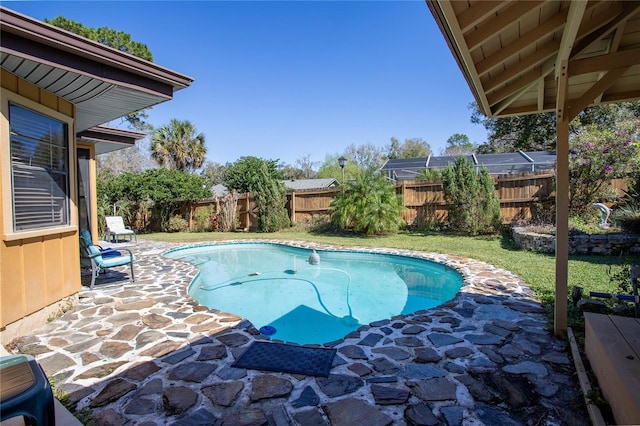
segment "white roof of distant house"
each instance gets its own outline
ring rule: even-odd
[[[324,189],[339,186],[339,182],[334,178],[322,178],[320,179],[298,179],[284,180],[283,182],[287,189],[299,190],[318,189]]]

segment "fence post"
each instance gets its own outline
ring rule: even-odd
[[[289,193],[288,196],[290,195],[289,208],[290,206],[290,221],[292,226],[296,224],[296,194],[295,190]]]

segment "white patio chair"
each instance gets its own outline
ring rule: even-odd
[[[121,216],[105,216],[106,224],[106,228],[105,235],[107,242],[113,236],[115,243],[118,239],[118,235],[129,236],[130,241],[134,240],[137,244],[137,237],[136,232],[129,227],[125,225]]]

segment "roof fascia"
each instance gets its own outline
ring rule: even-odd
[[[140,140],[146,137],[146,133],[120,129],[104,126],[97,126],[88,129],[77,134],[77,137],[86,140],[96,140],[101,141],[127,144],[132,145],[138,140]]]
[[[448,2],[440,0],[425,0],[436,22],[466,81],[474,97],[479,108],[486,116],[491,117],[491,109],[485,96],[476,89],[482,87],[478,76],[473,77],[469,70],[474,69],[473,62],[470,56],[468,48],[461,49],[455,42],[456,38],[453,34],[454,25],[460,35],[459,39],[464,40],[462,33],[453,10]],[[468,67],[466,64],[472,64]],[[462,54],[466,51],[466,55]],[[448,9],[445,12],[444,8]]]

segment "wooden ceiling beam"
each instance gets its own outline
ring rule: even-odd
[[[493,113],[497,115],[500,114],[512,104],[524,93],[528,91],[532,88],[538,84],[539,80],[537,80],[532,83],[519,89],[519,90],[513,93],[506,98],[494,105],[492,108]],[[544,78],[541,79],[544,80]]]
[[[593,22],[590,28],[586,23],[584,26],[585,35],[581,34],[572,51],[572,57],[576,56],[587,48],[593,43],[605,37],[618,29],[622,29],[628,20],[640,10],[640,2],[635,1],[633,2],[625,2],[624,7],[614,9],[607,14],[603,13],[592,18],[589,22]],[[616,16],[611,20],[611,16],[614,12],[618,12]],[[600,24],[603,22],[608,22],[604,25]]]
[[[488,114],[490,110],[485,93],[478,90],[482,87],[480,78],[475,72],[471,71],[474,67],[474,62],[468,48],[464,47],[464,37],[459,27],[458,20],[451,1],[427,0],[427,4],[439,23],[444,36],[452,51],[459,66],[463,72],[464,76],[470,87],[478,104],[480,110]]]
[[[576,117],[579,113],[595,101],[599,97],[625,73],[630,67],[613,69],[608,72],[592,86],[579,98],[568,102],[567,109],[568,119],[569,121]]]
[[[511,66],[501,73],[483,82],[484,89],[488,92],[515,78],[549,58],[555,55],[560,44],[559,40],[557,40],[549,43],[540,49]]]
[[[470,51],[474,50],[482,44],[485,40],[494,35],[508,26],[517,23],[519,18],[523,15],[532,10],[541,6],[545,2],[542,0],[536,1],[528,1],[508,2],[510,5],[503,12],[478,26],[476,30],[470,32],[465,36],[465,40]]]
[[[543,79],[538,82],[537,103],[537,111],[540,112],[544,109],[544,105],[545,85],[545,79]]]
[[[509,58],[517,54],[523,49],[531,45],[536,43],[541,39],[560,28],[565,24],[568,11],[568,7],[557,15],[539,26],[528,32],[513,42],[503,47],[495,53],[476,64],[476,69],[479,75],[483,75]]]
[[[640,88],[634,90],[628,90],[623,93],[603,94],[602,99],[602,103],[613,102],[618,102],[627,101],[635,99],[640,99]]]
[[[474,26],[491,15],[496,13],[504,5],[503,1],[480,1],[473,4],[467,9],[461,12],[458,16],[458,23],[462,32],[466,32]]]
[[[563,68],[568,65],[568,60],[572,52],[574,43],[578,33],[579,27],[585,12],[587,4],[587,0],[575,0],[570,2],[569,11],[567,17],[567,21],[563,31],[561,41],[556,60],[556,64],[562,64],[562,66],[557,66],[555,74],[556,78],[560,77],[560,72],[564,72]]]
[[[602,72],[613,69],[637,65],[640,65],[640,48],[626,50],[610,53],[606,55],[597,56],[590,58],[575,60],[571,60],[569,63],[569,72],[571,76],[575,76],[589,73]]]
[[[512,95],[519,92],[524,88],[529,87],[539,79],[543,79],[554,70],[554,62],[553,58],[546,61],[543,65],[524,74],[516,81],[510,85],[487,95],[487,99],[490,105],[493,106],[502,101],[508,98]]]

